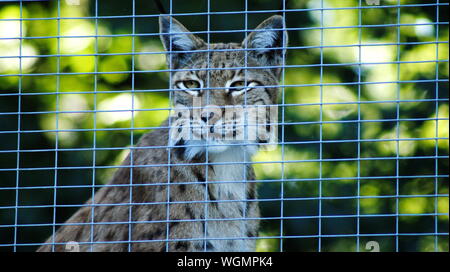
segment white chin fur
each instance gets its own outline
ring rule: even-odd
[[[186,142],[185,159],[190,160],[196,156],[206,152],[207,149],[210,156],[215,156],[226,151],[230,151],[242,153],[246,152],[249,157],[253,156],[258,150],[257,145],[250,145],[247,143],[235,141],[230,145],[226,143],[214,141],[188,140]]]

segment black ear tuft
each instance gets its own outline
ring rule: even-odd
[[[161,16],[159,20],[160,26],[160,37],[164,47],[171,57],[171,60],[168,56],[167,62],[172,64],[171,69],[179,67],[182,64],[187,61],[192,54],[188,52],[176,52],[179,51],[191,51],[196,50],[200,48],[205,44],[203,40],[197,37],[190,32],[179,22],[175,19],[171,17],[167,16]]]
[[[274,15],[264,21],[243,41],[242,46],[244,48],[255,49],[248,52],[249,55],[257,59],[258,62],[263,66],[282,66],[283,57],[288,40],[285,22],[282,16],[278,15]],[[274,70],[278,71],[282,69],[277,68]]]

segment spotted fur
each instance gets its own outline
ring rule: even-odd
[[[161,128],[144,135],[116,172],[108,184],[104,186],[53,235],[37,251],[65,251],[66,242],[73,241],[80,243],[80,251],[254,251],[260,214],[258,210],[255,177],[249,160],[256,151],[256,141],[219,148],[208,146],[221,141],[213,138],[200,141],[189,141],[181,128],[172,125],[182,122],[193,122],[194,118],[185,118],[180,114],[174,114],[162,124]],[[265,21],[240,44],[208,44],[188,31],[185,27],[173,18],[162,16],[160,20],[161,40],[169,53],[167,58],[171,73],[174,105],[183,105],[194,116],[192,99],[194,95],[202,101],[202,105],[216,105],[220,107],[250,105],[274,105],[277,100],[277,90],[284,49],[275,49],[286,45],[283,19],[279,16],[273,16]],[[230,90],[225,88],[229,82],[237,78],[258,83],[258,87],[232,96]],[[178,89],[176,82],[194,78],[203,82],[197,93]],[[244,132],[232,129],[230,133],[238,134]],[[199,125],[211,130],[208,123]]]

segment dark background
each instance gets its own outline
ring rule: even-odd
[[[401,1],[408,6],[397,7],[395,1],[381,1],[383,8],[351,9],[358,6],[358,0],[324,1],[323,26],[321,30],[320,1],[289,1],[286,17],[290,46],[280,102],[288,105],[280,108],[280,145],[276,151],[259,153],[255,159],[263,219],[257,251],[357,251],[365,251],[366,241],[378,241],[382,251],[448,251],[448,99],[448,1],[440,1],[439,9],[430,1]],[[159,70],[166,69],[163,54],[149,54],[163,51],[159,41],[157,18],[158,13],[152,1],[136,1],[135,12],[138,17],[132,18],[132,1],[104,0],[82,1],[79,6],[67,5],[66,1],[22,2],[22,32],[27,39],[5,39],[20,36],[20,21],[0,20],[0,225],[0,251],[32,251],[53,232],[53,222],[62,223],[93,195],[92,184],[106,184],[114,169],[127,154],[126,147],[137,141],[140,136],[160,124],[169,114],[168,74]],[[212,42],[240,42],[245,36],[245,25],[251,30],[280,7],[277,1],[248,1],[248,11],[261,11],[244,15],[245,1],[210,1],[210,30],[223,32],[209,34]],[[200,14],[208,10],[207,1],[177,1],[172,1],[172,12],[190,31],[208,31],[208,15]],[[19,4],[1,2],[0,19],[21,18]],[[134,90],[136,112],[131,123],[131,112],[107,112],[131,107],[131,90]],[[5,56],[18,56],[20,47],[23,55],[38,56],[19,59]],[[376,46],[357,46],[361,44],[383,44]],[[169,1],[162,1],[168,11]],[[201,38],[208,39],[206,33],[200,33]]]

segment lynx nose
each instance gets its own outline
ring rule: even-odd
[[[217,106],[211,105],[209,105],[204,108],[203,109],[199,117],[203,122],[205,125],[212,126],[216,124],[218,120],[222,117],[222,110]]]
[[[212,112],[203,112],[201,115],[201,120],[206,123],[207,123],[207,122],[212,120],[215,114],[213,113],[215,112],[210,111]]]

